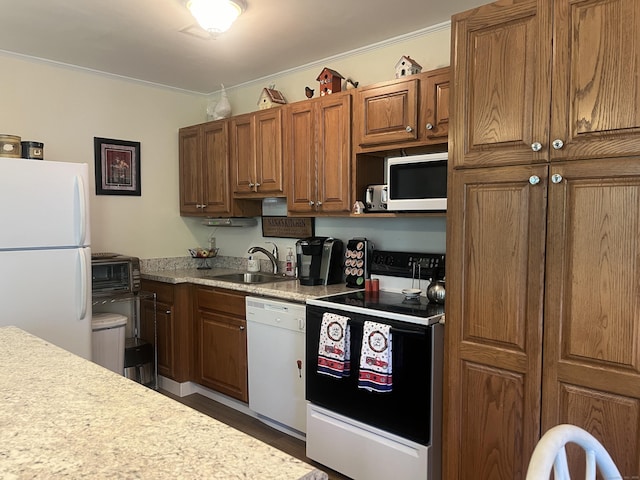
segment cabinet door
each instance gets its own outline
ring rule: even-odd
[[[416,140],[418,136],[418,79],[408,79],[404,81],[383,84],[379,86],[364,87],[357,90],[358,122],[359,130],[357,134],[359,147],[368,147]]]
[[[453,110],[450,144],[450,162],[457,167],[535,163],[546,161],[548,157],[548,133],[551,87],[550,83],[551,33],[552,22],[550,16],[551,2],[526,0],[517,2],[503,2],[504,5],[491,4],[453,16],[452,25],[452,66],[456,83],[451,106]],[[534,152],[531,145],[537,142],[541,144],[540,152]]]
[[[224,120],[207,123],[203,125],[203,166],[201,174],[204,180],[204,206],[202,210],[202,214],[231,214],[230,176],[229,171],[228,121]]]
[[[640,2],[635,0],[565,0],[555,2],[554,29],[553,96],[552,108],[551,141],[560,140],[564,145],[558,149],[551,147],[552,160],[614,157],[640,154],[640,58],[638,50],[640,43]]]
[[[201,175],[202,165],[202,144],[201,129],[199,125],[183,128],[179,130],[179,142],[180,214],[186,215],[201,214],[203,180]]]
[[[513,166],[452,171],[447,216],[447,284],[445,360],[443,478],[471,480],[524,479],[530,456],[539,438],[541,409],[542,327],[547,166]],[[534,186],[529,181],[534,175],[540,180]]]
[[[550,173],[558,176],[549,188],[549,232],[548,236],[544,342],[545,368],[544,381],[543,432],[556,424],[571,423],[585,428],[605,445],[624,478],[634,478],[640,471],[640,314],[640,158],[626,160],[578,161],[552,165]],[[576,478],[585,475],[577,470]],[[574,465],[582,470],[583,464]]]
[[[272,108],[270,109],[261,111],[255,114],[255,138],[256,186],[257,192],[262,194],[274,196],[280,196],[284,194],[284,182],[282,148],[282,108]]]
[[[231,164],[233,169],[233,191],[237,194],[253,193],[255,189],[256,178],[255,159],[256,154],[254,140],[254,118],[252,114],[233,117],[230,123]]]
[[[143,280],[142,287],[144,291],[156,293],[156,307],[154,311],[153,300],[146,299],[141,302],[141,337],[147,339],[154,339],[154,318],[156,323],[158,364],[158,373],[179,382],[190,380],[192,345],[191,347],[192,326],[192,303],[189,285],[185,284],[174,285],[148,280]]]
[[[172,310],[172,305],[156,301],[155,322],[156,328],[155,337],[157,341],[155,345],[157,351],[158,367],[158,374],[171,378],[175,378],[175,353],[173,340],[175,335],[174,324]],[[141,314],[142,318],[141,333],[142,338],[147,339],[152,342],[154,341],[154,309],[152,301],[145,300],[142,304],[142,310]]]
[[[317,186],[318,190],[316,210],[322,212],[349,212],[351,208],[351,196],[350,192],[351,174],[351,95],[334,96],[330,95],[324,97],[318,104],[318,121],[317,128],[318,134],[317,147]]]
[[[314,102],[299,102],[286,107],[285,138],[285,160],[289,169],[289,187],[287,197],[288,211],[296,213],[306,213],[315,211],[315,203],[317,198],[316,187],[316,156],[315,117]]]
[[[198,314],[199,330],[199,352],[198,350],[200,383],[244,402],[248,402],[246,334],[246,320],[220,313],[200,310]]]
[[[427,143],[446,143],[448,139],[449,125],[450,85],[450,68],[443,68],[428,73],[425,79],[421,81],[421,106],[420,110],[421,118],[419,130],[424,137]]]

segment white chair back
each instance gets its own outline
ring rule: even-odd
[[[575,443],[584,449],[586,454],[586,480],[595,480],[597,468],[605,480],[622,480],[622,477],[608,452],[596,438],[581,428],[573,425],[562,424],[549,429],[538,442],[531,458],[527,471],[526,480],[548,480],[553,466],[555,480],[570,480],[565,447],[568,442]]]

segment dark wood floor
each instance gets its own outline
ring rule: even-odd
[[[328,473],[330,480],[349,480],[349,478],[307,458],[305,454],[305,442],[277,430],[265,424],[259,420],[199,394],[194,394],[183,397],[179,397],[163,390],[158,390],[163,394],[219,421],[233,427],[266,443],[292,456],[308,463]]]

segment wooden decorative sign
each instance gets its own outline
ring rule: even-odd
[[[262,216],[262,229],[264,237],[300,238],[302,238],[314,236],[314,217],[294,217],[296,218],[277,216]]]

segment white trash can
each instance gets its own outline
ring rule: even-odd
[[[94,313],[92,320],[92,361],[123,376],[124,366],[125,329],[128,319],[125,315],[110,313]]]

